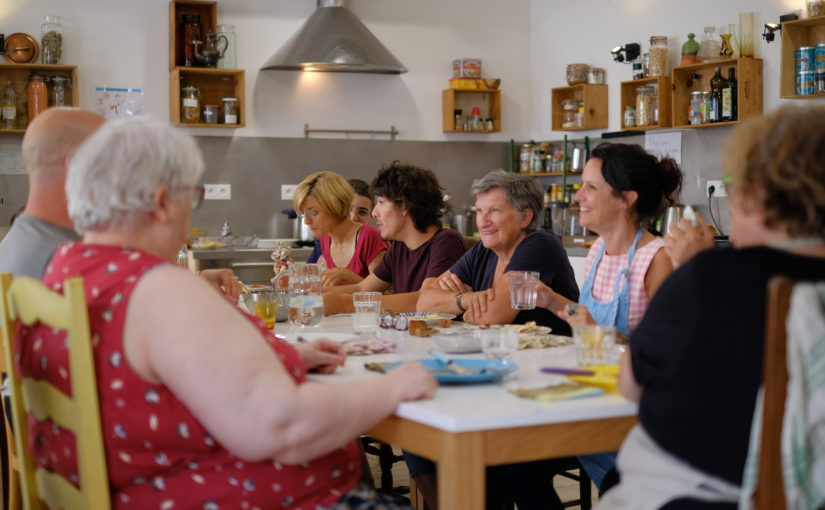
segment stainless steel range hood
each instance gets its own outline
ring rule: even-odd
[[[345,4],[345,0],[317,0],[317,8],[304,24],[260,69],[290,70],[390,74],[400,74],[408,71],[352,12]]]

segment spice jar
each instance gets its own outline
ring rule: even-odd
[[[531,168],[531,161],[535,145],[528,143],[522,145],[519,155],[519,171],[523,173],[529,172]]]
[[[605,84],[605,70],[602,68],[590,68],[587,74],[587,84]]]
[[[193,86],[186,86],[181,89],[181,96],[182,102],[181,113],[182,121],[186,123],[200,123],[200,90]]]
[[[624,127],[636,127],[636,110],[634,106],[628,105],[625,110],[624,115]]]
[[[208,124],[218,124],[218,105],[208,104],[204,105],[202,115],[203,123]]]
[[[825,0],[807,0],[807,17],[813,17],[825,15]]]
[[[32,74],[29,78],[27,86],[28,110],[28,116],[29,122],[33,121],[38,114],[48,108],[48,91],[45,79],[43,75]]]
[[[653,36],[650,38],[649,61],[649,77],[656,77],[669,76],[670,72],[668,45],[668,38],[664,36]]]
[[[62,58],[63,29],[58,16],[44,16],[44,22],[41,27],[42,34],[41,43],[41,58],[43,64],[62,64]]]
[[[636,88],[637,93],[636,100],[636,126],[647,126],[653,124],[653,106],[654,88],[651,86],[648,85],[644,86],[640,86]]]
[[[62,106],[66,105],[66,85],[71,86],[71,82],[68,77],[60,76],[54,76],[49,80],[52,82],[51,95],[51,106]]]
[[[238,107],[237,98],[232,98],[228,97],[222,99],[223,105],[224,124],[238,124]]]
[[[585,83],[587,78],[587,73],[589,69],[589,65],[580,63],[578,64],[569,64],[567,67],[566,76],[566,80],[569,86],[576,85]]]

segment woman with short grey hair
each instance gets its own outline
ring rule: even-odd
[[[548,310],[514,310],[509,305],[509,283],[505,273],[509,271],[532,271],[540,273],[540,280],[560,294],[576,302],[579,295],[572,268],[559,239],[549,231],[535,230],[541,210],[541,192],[532,178],[499,170],[487,174],[474,182],[471,191],[475,201],[476,221],[481,240],[447,271],[439,277],[426,280],[417,304],[418,311],[464,314],[465,322],[489,324],[523,323],[531,321],[552,327],[558,334],[569,334],[570,328],[565,322]]]
[[[70,165],[67,186],[70,216],[84,233],[82,241],[58,248],[42,281],[59,292],[67,278],[82,276],[86,289],[110,489],[114,502],[141,508],[227,508],[256,507],[351,508],[367,499],[376,503],[370,508],[398,508],[361,482],[358,436],[394,411],[400,402],[430,397],[436,389],[435,381],[419,363],[408,364],[388,373],[378,385],[373,379],[332,384],[305,384],[308,369],[329,374],[346,360],[340,344],[324,338],[294,347],[272,334],[258,318],[241,312],[199,278],[173,262],[189,230],[191,215],[204,196],[197,183],[205,167],[194,139],[165,123],[141,117],[106,123],[81,147]],[[22,375],[39,377],[68,392],[65,341],[48,327],[36,326],[21,332],[19,343]],[[49,462],[53,471],[69,480],[76,479],[76,457],[73,437],[58,426],[32,420],[32,436],[44,439],[32,447],[34,459],[50,459],[48,452],[61,451],[61,461]]]

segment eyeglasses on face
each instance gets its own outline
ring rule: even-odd
[[[311,208],[301,211],[297,211],[297,213],[301,218],[308,217],[311,219],[315,219],[320,213],[319,211],[313,208]]]
[[[199,185],[195,186],[182,188],[190,193],[190,201],[191,209],[194,210],[198,209],[202,204],[204,200],[205,194],[205,187],[203,185]]]

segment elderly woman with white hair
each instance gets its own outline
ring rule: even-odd
[[[272,335],[261,322],[232,306],[202,279],[174,265],[174,257],[189,229],[191,213],[203,199],[203,188],[197,184],[205,165],[193,139],[164,123],[138,118],[106,124],[79,149],[71,164],[66,187],[71,218],[84,239],[59,249],[44,276],[44,283],[60,292],[64,279],[80,275],[85,280],[111,492],[115,507],[154,508],[349,508],[354,501],[378,498],[375,508],[396,508],[360,483],[360,452],[354,438],[390,413],[402,401],[429,397],[436,390],[434,380],[419,364],[409,364],[385,376],[381,384],[366,380],[337,384],[307,384],[307,370],[332,371],[345,360],[339,345],[325,339],[295,348]],[[65,343],[49,328],[37,327],[21,332],[20,367],[26,375],[45,379],[69,393]],[[74,437],[53,423],[31,421],[34,458],[46,468],[76,482],[77,476]]]

